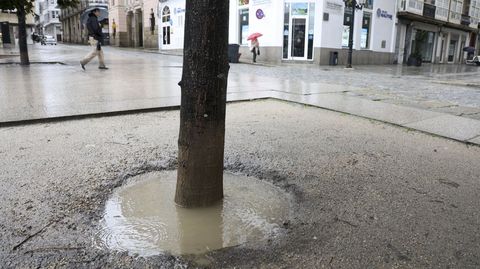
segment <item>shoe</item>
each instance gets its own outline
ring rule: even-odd
[[[110,69],[105,66],[100,66],[99,69],[103,70],[107,70]]]
[[[86,70],[85,67],[85,65],[81,62],[80,61],[81,66],[84,71]]]

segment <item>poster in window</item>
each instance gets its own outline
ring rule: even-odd
[[[249,4],[249,0],[239,0],[239,6],[248,5]]]
[[[363,28],[361,34],[361,47],[362,49],[366,49],[367,47],[368,34],[368,30],[367,28]]]
[[[308,3],[292,3],[292,15],[307,15],[308,13]]]
[[[349,40],[350,26],[345,25],[343,26],[342,39],[342,46],[344,47],[348,47]]]

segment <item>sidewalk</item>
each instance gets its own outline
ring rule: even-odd
[[[89,49],[85,46],[68,46],[60,45],[53,47],[34,47],[30,50],[32,62],[62,62],[66,65],[33,65],[26,68],[14,65],[0,65],[0,78],[5,90],[0,91],[0,126],[15,125],[48,120],[69,118],[178,108],[180,103],[180,89],[177,84],[181,77],[182,57],[167,55],[154,55],[142,51],[107,47],[105,52],[110,71],[99,71],[94,63],[89,64],[85,72],[81,71],[78,61]],[[405,127],[467,143],[480,145],[480,120],[437,111],[401,105],[392,98],[377,98],[368,100],[363,93],[373,92],[365,78],[375,73],[369,71],[370,67],[365,67],[359,70],[346,71],[339,68],[322,71],[331,75],[323,81],[318,82],[308,77],[315,77],[313,66],[300,66],[279,68],[264,66],[260,67],[241,64],[232,66],[229,77],[228,102],[271,98],[308,105],[354,115]],[[460,88],[456,93],[467,102],[480,102],[470,98],[465,94],[472,94]],[[419,85],[418,92],[427,91],[420,82],[410,77],[411,82],[405,82]],[[450,67],[445,67],[444,71],[431,76],[445,76]],[[387,78],[397,71],[391,67],[386,72]],[[427,71],[419,70],[417,74],[408,72],[406,76],[415,76]],[[364,74],[363,83],[353,85],[352,81],[361,80]],[[295,72],[295,77],[284,75],[289,72]],[[383,84],[390,83],[385,77]],[[478,109],[472,107],[473,115]]]

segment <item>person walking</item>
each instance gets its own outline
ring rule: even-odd
[[[251,44],[250,49],[253,54],[253,63],[256,63],[256,59],[257,55],[260,55],[259,44],[258,38],[256,38],[251,40]]]
[[[117,26],[115,22],[115,19],[113,19],[112,24],[113,38],[114,40],[116,37],[116,30]]]
[[[91,52],[84,57],[80,62],[82,69],[85,70],[85,65],[89,63],[92,59],[98,56],[99,62],[99,69],[105,69],[103,70],[109,69],[105,65],[104,60],[104,56],[103,51],[101,47],[103,45],[104,39],[101,27],[98,21],[98,17],[100,16],[100,10],[97,8],[92,10],[92,11],[89,15],[86,26],[88,31],[88,41],[91,47]]]

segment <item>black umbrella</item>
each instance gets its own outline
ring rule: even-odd
[[[475,52],[475,48],[470,46],[469,47],[465,47],[464,46],[463,51],[469,53],[473,53]]]
[[[93,10],[98,9],[100,12],[100,16],[97,18],[99,22],[103,20],[108,18],[108,9],[104,7],[90,7],[83,12],[81,16],[81,21],[84,26],[87,22],[89,15]]]

